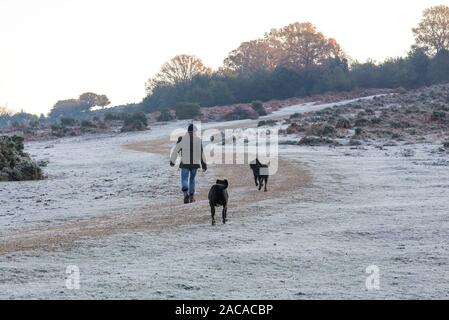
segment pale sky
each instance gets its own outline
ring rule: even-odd
[[[0,104],[16,110],[22,109],[32,113],[47,113],[57,100],[75,98],[83,92],[90,91],[108,96],[113,105],[140,101],[144,96],[144,82],[157,72],[162,64],[178,53],[195,54],[211,67],[217,68],[230,51],[238,47],[241,42],[261,37],[273,27],[281,27],[294,22],[311,22],[328,37],[334,37],[351,57],[360,61],[370,58],[380,61],[387,57],[405,54],[413,42],[411,29],[419,22],[423,9],[433,5],[444,4],[449,5],[449,0],[312,0],[308,1],[294,0],[111,0],[0,0]]]

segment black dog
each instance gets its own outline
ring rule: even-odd
[[[256,186],[259,186],[258,190],[262,190],[261,189],[265,184],[264,192],[268,191],[267,190],[268,175],[264,173],[267,173],[268,164],[262,164],[256,157],[255,163],[250,163],[250,167],[253,172]],[[262,169],[260,168],[266,168],[264,169],[260,170]]]
[[[215,185],[212,186],[209,192],[208,197],[211,209],[212,225],[215,225],[215,206],[223,206],[222,217],[224,225],[227,220],[227,214],[228,194],[227,190],[228,186],[228,182],[225,178],[225,180],[217,180]]]

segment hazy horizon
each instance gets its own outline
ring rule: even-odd
[[[177,0],[164,1],[159,3],[135,0],[125,1],[87,0],[68,1],[44,0],[37,2],[29,0],[3,0],[0,4],[0,104],[15,110],[23,109],[31,113],[47,113],[57,100],[75,98],[83,92],[90,91],[108,96],[113,105],[138,102],[144,97],[144,82],[157,72],[162,64],[177,54],[194,54],[216,70],[229,52],[239,46],[241,42],[261,37],[272,28],[278,28],[294,22],[311,22],[327,36],[335,38],[351,58],[361,61],[371,58],[380,62],[388,57],[403,56],[414,42],[411,28],[417,25],[425,8],[440,4],[449,4],[449,1],[420,0],[411,2],[403,0],[391,1],[333,1],[317,0],[312,2],[283,0],[273,1],[240,1],[232,0],[224,2],[199,0],[189,2]]]

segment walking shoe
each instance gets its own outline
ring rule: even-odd
[[[189,198],[190,202],[191,203],[195,202],[194,194],[190,194],[190,200]]]
[[[190,202],[190,198],[188,192],[184,192],[184,204],[188,204]]]

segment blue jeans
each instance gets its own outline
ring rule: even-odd
[[[195,192],[195,179],[197,171],[197,169],[193,169],[181,168],[181,180],[182,190],[183,192],[187,192],[190,194],[194,194]]]

